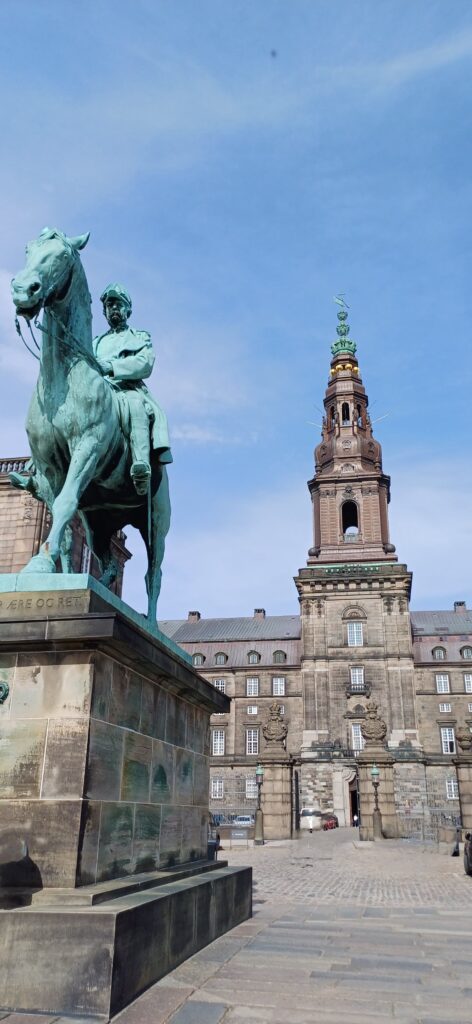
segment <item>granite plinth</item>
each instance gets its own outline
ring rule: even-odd
[[[188,877],[178,877],[162,885],[142,889],[89,905],[68,904],[66,896],[59,905],[46,902],[0,912],[0,940],[3,956],[0,984],[0,1007],[4,1010],[93,1017],[106,1022],[147,988],[204,946],[251,916],[252,869],[207,865],[206,870]]]
[[[0,577],[0,847],[0,944],[8,953],[0,995],[1,1009],[110,1016],[186,957],[250,914],[250,877],[226,868],[204,872],[208,842],[209,714],[229,709],[229,699],[200,677],[179,648],[89,577],[39,577],[40,590],[31,590],[32,576]],[[177,871],[169,882],[164,873],[171,868]]]

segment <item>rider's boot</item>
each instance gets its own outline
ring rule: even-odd
[[[139,424],[133,423],[130,440],[133,461],[131,468],[131,477],[137,494],[144,495],[147,493],[151,474],[151,468],[149,460],[149,450],[150,446],[149,433],[149,424],[146,413],[146,426]]]

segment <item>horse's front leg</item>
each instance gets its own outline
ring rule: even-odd
[[[66,529],[77,511],[81,495],[94,477],[98,459],[98,448],[96,436],[84,441],[73,452],[64,485],[52,505],[52,526],[49,536],[42,545],[38,554],[30,560],[23,572],[38,573],[53,573],[56,569],[56,561],[60,555]]]

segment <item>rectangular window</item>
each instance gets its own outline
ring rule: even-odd
[[[250,715],[257,715],[258,711],[258,707],[256,705],[252,705],[247,707],[247,714]]]
[[[466,693],[472,693],[472,673],[465,673],[464,676],[464,689]]]
[[[259,677],[248,677],[246,681],[246,696],[259,696]]]
[[[283,704],[279,705],[280,713],[280,715],[284,715],[285,713],[285,705],[281,705]]]
[[[250,777],[245,779],[245,794],[247,799],[257,799],[257,782],[256,777]]]
[[[472,703],[469,703],[468,706],[468,712],[471,713],[472,713]]]
[[[355,723],[351,725],[352,737],[352,747],[354,751],[360,751],[364,748],[365,742],[362,736],[360,723]]]
[[[350,680],[351,690],[360,691],[364,690],[364,667],[352,667],[350,670]]]
[[[450,693],[449,679],[449,675],[446,673],[438,673],[435,678],[436,680],[436,689],[437,693]]]
[[[212,756],[220,756],[224,755],[225,751],[225,729],[212,729]]]
[[[442,713],[451,713],[452,707],[450,703],[440,703],[439,706],[439,711]]]
[[[246,729],[246,755],[257,755],[259,752],[259,729]]]
[[[348,646],[352,647],[363,646],[363,625],[359,622],[348,622],[347,628]]]
[[[445,754],[452,754],[456,752],[455,744],[455,740],[454,729],[451,727],[442,727],[440,731],[441,735],[442,752]]]
[[[459,799],[459,794],[458,781],[455,779],[446,779],[446,789],[447,799]]]
[[[223,799],[224,793],[224,782],[223,778],[211,778],[211,799]]]
[[[273,677],[272,682],[272,692],[274,696],[285,696],[285,677]]]
[[[225,693],[225,686],[226,684],[225,679],[215,679],[213,682],[214,687],[220,691],[220,692]]]

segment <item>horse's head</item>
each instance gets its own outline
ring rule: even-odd
[[[26,266],[13,279],[11,284],[13,300],[18,314],[30,319],[34,318],[43,306],[49,304],[57,298],[63,298],[67,293],[72,277],[74,266],[78,258],[78,252],[85,247],[90,233],[71,239],[57,229],[44,228],[38,238],[28,244],[26,248]]]

